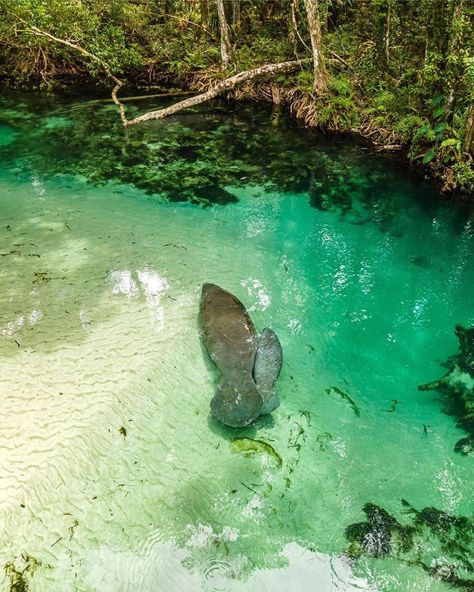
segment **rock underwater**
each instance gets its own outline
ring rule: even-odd
[[[279,400],[272,387],[280,372],[282,361],[282,351],[277,335],[271,330],[266,328],[258,339],[255,328],[244,306],[235,296],[214,284],[205,283],[202,288],[200,310],[203,339],[210,357],[221,373],[221,380],[211,403],[211,411],[218,420],[231,427],[242,427],[248,425],[263,413],[269,413],[279,405]]]

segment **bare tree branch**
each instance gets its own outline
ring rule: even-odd
[[[56,42],[71,48],[101,65],[107,77],[111,79],[115,84],[111,93],[112,99],[119,109],[120,117],[125,127],[128,121],[126,117],[124,105],[120,101],[117,96],[118,90],[125,84],[114,75],[113,75],[108,64],[104,60],[93,54],[81,46],[64,39],[55,36],[34,26],[30,26],[26,22],[27,26],[26,31],[35,35],[48,38]]]

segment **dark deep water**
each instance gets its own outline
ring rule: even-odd
[[[444,374],[442,363],[458,349],[454,325],[474,325],[474,221],[472,209],[443,202],[428,184],[359,143],[310,135],[281,114],[256,106],[207,105],[169,119],[123,130],[113,104],[95,99],[13,95],[0,98],[0,397],[3,405],[0,420],[0,590],[15,590],[15,581],[28,582],[31,590],[252,591],[446,591],[448,578],[459,590],[471,590],[474,567],[473,455],[454,453],[454,444],[465,435],[436,392],[419,392],[416,387]],[[222,429],[207,414],[218,377],[200,345],[197,313],[201,283],[212,280],[237,295],[249,309],[258,329],[270,325],[281,338],[285,360],[278,387],[282,404],[270,417],[245,430]],[[232,441],[237,435],[270,443],[277,454],[242,454]],[[157,105],[155,100],[129,102],[130,113]]]

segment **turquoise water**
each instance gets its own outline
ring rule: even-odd
[[[120,128],[113,106],[107,101],[11,96],[0,102],[0,395],[2,403],[0,418],[0,590],[14,590],[18,583],[33,591],[242,591],[444,591],[451,588],[434,573],[440,565],[456,574],[458,589],[468,590],[474,561],[473,457],[454,453],[454,444],[464,435],[435,392],[419,392],[416,387],[444,374],[442,362],[457,351],[454,324],[474,325],[473,211],[442,202],[427,184],[354,142],[314,137],[295,127],[284,115],[253,106],[237,108],[215,105],[126,131]],[[219,379],[200,341],[197,317],[201,284],[214,281],[243,300],[259,330],[269,325],[278,333],[284,349],[284,367],[277,385],[282,403],[272,415],[243,430],[224,429],[209,417],[209,403]],[[367,520],[362,508],[369,502],[387,510],[401,525],[417,525],[412,547],[404,549],[393,543],[386,554],[365,551],[356,559],[345,528]],[[452,529],[422,527],[402,499],[418,510],[431,507],[468,521]],[[230,442],[237,436],[268,442],[282,459],[281,467],[270,454],[243,455]],[[131,112],[157,103],[130,100]]]

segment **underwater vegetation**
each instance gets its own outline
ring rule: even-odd
[[[244,437],[242,438],[236,438],[231,441],[231,449],[235,452],[242,453],[246,455],[261,454],[265,454],[272,458],[280,468],[283,462],[282,458],[278,452],[268,443],[261,440],[256,440]]]
[[[360,417],[360,409],[351,397],[346,393],[337,387],[336,386],[332,386],[326,389],[326,393],[329,394],[334,393],[339,396],[342,400],[347,402],[350,406],[354,412],[357,417]]]
[[[355,224],[364,224],[375,214],[376,220],[384,229],[391,225],[398,211],[390,182],[387,178],[387,162],[374,154],[367,163],[367,145],[345,143],[345,150],[341,152],[339,139],[329,140],[296,128],[289,118],[280,118],[278,127],[271,123],[271,112],[268,108],[242,107],[230,110],[217,104],[162,121],[124,130],[113,106],[103,101],[86,99],[72,107],[64,100],[53,96],[43,102],[37,99],[33,108],[29,108],[28,98],[19,106],[12,109],[7,97],[2,100],[3,113],[0,124],[8,124],[8,142],[0,143],[0,161],[20,177],[39,175],[44,179],[58,174],[78,176],[97,186],[112,182],[134,186],[153,198],[176,202],[186,202],[204,207],[216,204],[225,205],[239,201],[231,189],[252,185],[308,197],[310,205],[320,210],[335,211]],[[147,101],[142,101],[139,108],[145,108]],[[130,113],[137,111],[131,103]]]
[[[27,555],[24,555],[9,562],[4,565],[4,570],[5,574],[9,580],[9,592],[26,592],[30,589],[28,575],[34,573],[36,569],[42,565],[40,562],[33,557]]]
[[[444,396],[445,412],[456,417],[458,426],[470,434],[460,440],[455,444],[454,451],[464,454],[468,454],[474,450],[474,326],[466,329],[456,324],[455,333],[459,341],[459,353],[449,358],[445,365],[450,369],[442,378],[418,387],[420,391],[436,390]]]
[[[411,565],[417,565],[436,579],[446,582],[459,589],[472,592],[474,588],[474,579],[472,575],[474,571],[474,519],[461,516],[454,516],[430,506],[419,511],[402,498],[401,502],[404,508],[403,514],[409,517],[409,522],[405,525],[383,508],[371,503],[366,503],[362,509],[366,516],[365,521],[349,525],[344,532],[350,544],[348,555],[355,559],[365,555],[376,557],[393,555]]]

